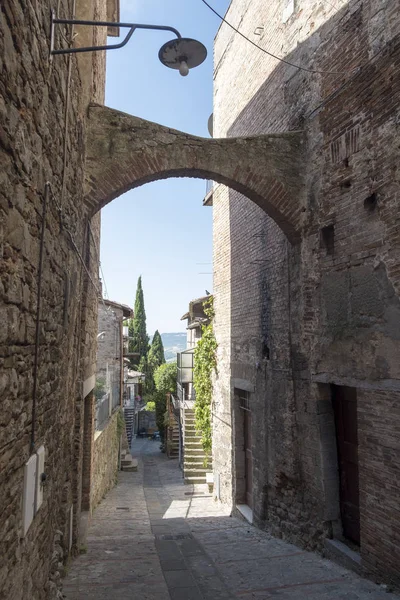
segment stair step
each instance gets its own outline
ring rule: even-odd
[[[206,483],[206,477],[197,477],[187,476],[189,477],[184,477],[184,482],[187,484],[199,484]]]
[[[195,462],[199,460],[204,460],[205,456],[204,452],[202,451],[194,452],[187,449],[183,452],[184,455],[184,459],[188,461],[193,461]]]
[[[183,463],[183,470],[187,473],[190,471],[199,471],[203,472],[212,470],[212,466],[209,462],[205,468],[204,463],[205,462],[200,462],[202,463]]]
[[[130,454],[128,459],[128,457],[124,458],[126,459],[121,460],[121,468],[123,471],[134,472],[132,471],[137,471],[138,467],[138,460],[135,458],[130,457]]]

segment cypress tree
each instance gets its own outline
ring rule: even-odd
[[[153,369],[151,365],[148,360],[148,357],[143,357],[140,361],[138,368],[139,371],[144,374],[143,394],[143,398],[147,401],[151,400],[153,394],[155,390],[155,386],[153,373]]]
[[[164,349],[162,339],[160,334],[158,330],[156,330],[152,341],[148,356],[148,361],[151,366],[155,369],[159,367],[160,365],[165,363]]]
[[[142,287],[141,275],[138,279],[134,309],[134,318],[129,320],[129,337],[131,338],[129,341],[129,352],[135,352],[139,354],[139,356],[132,359],[131,363],[133,368],[138,368],[141,360],[147,358],[149,347],[149,337],[146,330],[146,316],[144,304],[144,297]]]

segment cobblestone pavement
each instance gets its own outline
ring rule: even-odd
[[[64,594],[68,600],[224,600],[232,599],[317,600],[398,600],[398,596],[389,594],[371,582],[365,580],[327,560],[270,536],[238,519],[231,517],[212,500],[204,486],[184,486],[176,460],[169,460],[159,452],[159,443],[147,440],[136,440],[133,447],[133,455],[139,459],[138,473],[119,473],[119,483],[107,496],[96,510],[89,530],[86,553],[79,556],[73,563],[64,583]]]

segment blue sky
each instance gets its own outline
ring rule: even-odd
[[[102,210],[101,262],[109,299],[133,306],[138,275],[142,275],[148,331],[151,336],[156,328],[161,332],[183,331],[186,323],[180,321],[191,299],[204,295],[206,289],[212,292],[212,208],[202,206],[205,189],[205,181],[187,178],[158,181],[133,190],[115,200]],[[208,137],[207,121],[212,109],[213,40],[221,22],[200,0],[121,0],[121,21],[169,25],[179,30],[183,37],[191,37],[199,40],[207,47],[208,55],[206,62],[182,78],[178,72],[165,67],[159,62],[158,51],[162,44],[175,36],[166,32],[136,31],[126,47],[108,52],[107,65],[106,105],[128,113],[197,135]],[[229,0],[213,0],[213,6],[224,14],[229,4]]]

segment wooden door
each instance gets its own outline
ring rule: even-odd
[[[340,504],[342,523],[344,536],[356,543],[360,544],[359,483],[358,460],[357,401],[357,393],[355,388],[333,385],[333,403],[336,427],[340,483]]]
[[[252,446],[251,423],[251,413],[248,409],[243,411],[244,417],[244,441],[245,463],[245,486],[246,504],[252,509]]]

